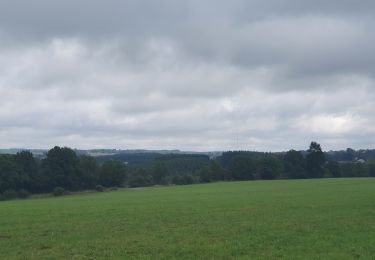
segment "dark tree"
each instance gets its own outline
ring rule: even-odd
[[[78,168],[79,166],[80,182],[80,186],[84,188],[92,188],[96,187],[96,186],[99,181],[99,167],[97,163],[95,158],[91,156],[84,155],[79,158],[79,163]]]
[[[212,160],[205,166],[203,166],[199,172],[199,178],[200,182],[202,182],[206,183],[214,181],[223,180],[227,178],[226,173],[220,166],[216,161]]]
[[[336,161],[329,161],[327,164],[327,169],[329,172],[330,176],[335,177],[341,177],[341,171],[339,163]]]
[[[284,158],[284,174],[286,178],[297,179],[306,178],[306,163],[304,158],[301,152],[293,150],[289,150],[285,155]]]
[[[206,166],[202,168],[199,174],[200,178],[200,182],[204,183],[208,183],[212,181],[213,181],[214,177],[214,173],[211,168],[210,166]]]
[[[324,173],[325,156],[323,152],[322,151],[320,144],[316,143],[317,142],[312,142],[308,151],[306,158],[307,169],[308,177],[313,178],[319,178],[323,177]]]
[[[164,162],[158,162],[154,164],[152,174],[153,179],[155,184],[163,184],[165,183],[165,179],[168,174],[168,169],[165,164]]]
[[[67,190],[77,190],[81,188],[81,184],[79,178],[79,170],[78,166],[79,160],[75,152],[71,149],[66,147],[62,148],[57,146],[52,149],[48,151],[47,156],[42,162],[43,172],[47,178],[47,182],[48,190],[52,190],[56,187],[61,187]]]
[[[232,178],[235,180],[251,180],[255,178],[255,176],[257,169],[257,162],[252,157],[245,155],[238,155],[234,157],[233,157],[229,164],[229,170],[231,173]]]
[[[260,160],[259,171],[259,177],[262,179],[276,179],[280,177],[282,173],[283,167],[282,161],[274,156],[266,156]]]
[[[371,158],[368,160],[367,167],[368,175],[372,177],[375,177],[375,158]]]
[[[351,149],[352,148],[347,148],[346,151],[346,157],[347,155],[346,160],[349,161],[354,161],[355,159],[355,150]]]
[[[39,166],[32,153],[28,151],[20,151],[22,152],[18,152],[15,156],[15,160],[16,162],[20,168],[21,181],[22,183],[20,188],[24,189],[29,191],[38,192],[38,186],[39,188],[38,182],[40,181],[39,177]]]
[[[143,168],[141,168],[137,170],[133,175],[129,176],[129,180],[128,181],[129,187],[145,187],[150,186],[153,184],[153,180],[151,175]]]
[[[193,184],[195,181],[194,177],[192,175],[186,174],[188,175],[177,175],[172,178],[172,183],[178,185],[186,185]]]
[[[104,186],[107,187],[119,187],[123,186],[127,175],[126,166],[124,162],[118,161],[105,161],[101,167],[99,177],[99,183]]]
[[[368,175],[368,170],[366,170],[365,164],[357,162],[346,162],[340,164],[341,176],[344,177],[367,177]]]
[[[209,166],[210,169],[212,173],[213,180],[217,181],[220,180],[224,180],[229,179],[228,173],[223,169],[217,161],[213,160],[211,160]]]
[[[18,166],[14,158],[14,156],[10,155],[0,155],[0,193],[4,192],[8,190],[14,190],[19,189],[19,187],[23,185],[24,181],[24,177],[23,177],[21,172],[22,172],[21,168]]]

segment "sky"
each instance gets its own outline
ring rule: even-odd
[[[230,150],[284,151],[291,149],[307,149],[311,141],[318,141],[324,150],[375,148],[375,0],[318,0],[312,1],[290,0],[206,0],[202,1],[190,0],[0,0],[0,147],[50,148],[56,145],[85,149],[100,148],[135,149],[175,149],[201,151]]]

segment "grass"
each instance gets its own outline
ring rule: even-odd
[[[48,198],[0,202],[0,259],[7,259],[197,259],[357,259],[375,259],[375,178],[352,179],[289,180],[222,183],[167,187],[129,189],[100,193],[89,193],[56,198]]]

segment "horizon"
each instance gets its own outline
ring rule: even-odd
[[[283,153],[287,152],[291,150],[300,151],[306,151],[310,148],[307,146],[306,148],[298,149],[292,149],[294,148],[283,150],[273,151],[269,150],[265,151],[260,150],[242,149],[238,149],[216,150],[195,150],[171,149],[158,149],[136,148],[81,148],[73,147],[62,145],[55,145],[48,148],[36,148],[18,147],[4,148],[0,148],[0,150],[10,150],[29,151],[38,150],[47,151],[57,146],[60,147],[65,147],[69,148],[73,150],[84,151],[104,150],[125,151],[130,151],[135,152],[137,151],[154,152],[156,153],[161,151],[170,152],[176,152],[187,153],[191,152],[192,153],[213,153],[220,152],[218,153],[229,152],[249,152],[272,153]],[[361,148],[357,149],[350,147],[348,147],[341,149],[334,150],[330,149],[325,149],[322,145],[322,151],[327,153],[328,152],[334,152],[345,151],[348,149],[352,149],[358,151],[375,150],[375,148]]]

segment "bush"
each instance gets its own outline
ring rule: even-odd
[[[178,175],[174,175],[176,176],[173,176],[172,181],[173,184],[178,185],[183,185],[184,183],[184,181],[182,177]]]
[[[195,181],[193,176],[191,175],[185,175],[179,176],[181,175],[177,175],[172,178],[172,183],[178,185],[186,185],[193,184]]]
[[[134,188],[138,187],[142,187],[151,186],[153,184],[152,181],[152,177],[148,175],[144,176],[139,176],[140,175],[136,176],[132,176],[129,180],[129,187]]]
[[[183,177],[185,185],[193,184],[194,182],[194,177],[190,175],[186,175]]]
[[[107,187],[119,187],[123,186],[127,174],[127,170],[126,166],[124,162],[120,161],[110,160],[112,161],[107,161],[103,163],[100,170],[99,179],[99,183],[104,186]]]
[[[6,200],[14,199],[17,198],[18,195],[16,191],[11,189],[10,190],[6,190],[3,194],[3,196],[5,199]]]
[[[105,190],[104,186],[100,185],[97,185],[95,188],[95,190],[99,192],[103,192]]]
[[[64,188],[60,187],[56,187],[53,191],[53,195],[56,196],[62,196],[66,194],[66,192]]]
[[[375,163],[372,161],[368,163],[368,175],[371,177],[375,177]]]
[[[24,199],[29,197],[30,195],[30,194],[27,190],[23,189],[21,189],[20,191],[19,189],[18,196],[18,197],[23,198],[24,198]]]

